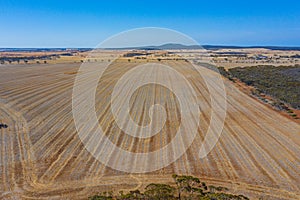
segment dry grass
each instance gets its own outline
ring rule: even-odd
[[[89,196],[101,190],[131,190],[142,187],[152,182],[171,182],[171,174],[192,174],[211,184],[225,186],[232,192],[256,198],[264,196],[274,199],[298,199],[300,192],[299,184],[300,180],[299,170],[300,140],[299,135],[300,125],[284,117],[241,92],[229,81],[225,81],[228,98],[228,111],[223,132],[219,142],[210,154],[204,159],[199,159],[198,152],[202,140],[209,122],[210,114],[209,110],[210,104],[209,96],[202,80],[183,62],[169,61],[169,64],[187,76],[197,91],[199,97],[203,103],[199,136],[185,154],[173,164],[161,170],[146,174],[129,175],[106,167],[92,157],[82,144],[77,134],[72,116],[72,89],[75,76],[80,64],[59,64],[1,66],[0,89],[0,122],[8,123],[9,129],[0,129],[1,139],[0,198],[5,199],[21,198],[26,199],[85,199]],[[130,151],[145,151],[154,150],[169,142],[178,124],[178,118],[174,96],[167,89],[156,87],[160,92],[154,94],[165,102],[169,113],[170,124],[160,133],[149,140],[137,140],[126,135],[116,128],[107,129],[106,133],[115,144]],[[100,124],[106,128],[113,124],[111,116],[106,110],[110,104],[102,100],[109,95],[110,88],[120,76],[136,64],[125,61],[120,61],[111,66],[102,80],[106,87],[98,86],[96,98],[96,109]],[[149,100],[153,92],[151,87],[145,87],[135,94],[131,105],[133,118],[139,121],[145,108],[141,102]],[[113,159],[119,155],[112,155]],[[158,159],[151,162],[159,162]]]

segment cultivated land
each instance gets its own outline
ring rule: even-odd
[[[223,131],[218,143],[205,159],[200,159],[198,155],[200,147],[210,121],[210,98],[204,82],[186,61],[170,61],[160,61],[169,65],[187,77],[189,81],[197,92],[197,96],[202,103],[201,108],[199,135],[185,154],[172,164],[159,171],[143,174],[129,174],[117,171],[105,166],[94,158],[84,147],[77,134],[72,114],[72,89],[77,71],[81,63],[31,64],[10,65],[6,64],[0,66],[0,123],[8,124],[8,128],[0,129],[1,136],[0,183],[0,198],[5,199],[84,199],[100,191],[121,190],[131,190],[143,188],[150,183],[168,183],[172,182],[171,174],[191,174],[210,184],[223,186],[229,188],[229,193],[242,194],[257,199],[261,197],[272,199],[298,199],[300,194],[300,174],[299,170],[300,162],[300,125],[243,93],[233,85],[232,81],[224,80],[227,94],[227,114]],[[113,143],[126,150],[136,152],[145,152],[157,150],[171,141],[175,134],[180,122],[180,115],[176,98],[169,90],[161,86],[145,86],[136,91],[130,101],[132,118],[139,124],[146,124],[150,122],[147,114],[150,106],[155,102],[159,102],[167,108],[167,123],[161,132],[149,139],[137,139],[125,134],[117,127],[109,110],[111,101],[106,100],[111,94],[111,89],[122,75],[137,64],[124,58],[116,61],[108,69],[100,80],[96,95],[96,110],[99,124],[104,127],[105,133]],[[204,75],[209,76],[213,72],[207,69]],[[112,159],[119,158],[112,151]],[[82,86],[89,85],[82,80]],[[150,162],[160,162],[159,158]],[[82,110],[83,116],[87,112]],[[139,60],[139,63],[147,61]]]

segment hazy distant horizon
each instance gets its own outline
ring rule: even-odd
[[[0,49],[92,49],[97,47],[97,45],[93,46],[37,46],[31,45],[33,46],[0,46]],[[227,44],[198,44],[201,46],[211,46],[230,47],[239,47],[243,48],[243,47],[247,48],[264,47],[281,47],[296,48],[300,48],[300,44],[298,45],[267,45],[261,44],[249,45],[245,45]],[[144,47],[142,46],[133,46],[136,47]],[[127,47],[130,48],[130,47],[131,46]]]
[[[296,48],[300,50],[300,45],[259,45],[228,45],[210,44],[203,44],[205,45],[200,45],[198,46],[205,47],[213,47],[236,48]],[[0,47],[0,50],[7,49],[48,49],[94,49],[98,47],[67,47],[63,46],[57,47],[46,47],[48,46],[42,47],[34,47],[30,46],[28,47]],[[116,49],[123,49],[138,48],[149,47],[147,46],[127,46],[125,47],[115,48]],[[114,48],[113,46],[111,49],[115,49]],[[159,47],[160,45],[156,46]],[[193,46],[192,44],[191,46]],[[104,47],[103,49],[105,49]],[[109,49],[108,47],[107,49]]]

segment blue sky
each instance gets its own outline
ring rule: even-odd
[[[173,29],[188,35],[196,40],[201,44],[236,45],[257,45],[300,46],[300,2],[296,0],[274,1],[253,0],[249,1],[220,1],[216,0],[210,1],[164,1],[160,0],[136,1],[93,1],[87,0],[83,1],[53,0],[0,0],[0,19],[1,23],[0,34],[0,47],[93,47],[108,37],[125,30],[142,27],[161,27]]]

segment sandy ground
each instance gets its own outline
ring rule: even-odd
[[[172,173],[195,175],[210,184],[225,186],[233,193],[246,195],[254,199],[261,197],[269,199],[299,199],[300,191],[300,174],[299,170],[300,160],[300,125],[292,121],[243,93],[229,81],[225,81],[228,105],[224,129],[218,143],[205,159],[200,159],[198,155],[199,148],[210,120],[210,100],[204,82],[184,63],[178,64],[171,60],[168,64],[187,76],[192,85],[197,89],[198,96],[203,102],[203,111],[200,117],[201,127],[198,131],[199,135],[184,155],[172,164],[160,170],[145,174],[128,174],[114,170],[104,165],[95,159],[91,155],[84,147],[77,134],[72,116],[72,88],[79,64],[10,65],[0,65],[1,74],[0,79],[0,122],[8,124],[8,129],[1,129],[0,192],[0,199],[85,199],[89,196],[104,190],[130,190],[142,188],[150,182],[171,182]],[[163,101],[169,111],[168,118],[172,124],[168,124],[163,130],[149,141],[136,139],[124,134],[114,126],[111,114],[107,110],[110,102],[103,100],[109,95],[110,87],[127,71],[136,65],[125,61],[118,62],[111,66],[101,81],[106,86],[98,86],[95,106],[100,124],[107,128],[105,133],[113,143],[124,149],[135,152],[143,152],[155,150],[166,144],[171,140],[178,125],[179,116],[176,110],[177,105],[173,95],[166,89],[158,87],[155,93],[151,87],[146,87],[135,93],[131,103],[131,116],[140,123],[146,123],[148,119],[142,116],[146,105],[150,104],[152,94]],[[118,158],[118,155],[112,154],[112,159]],[[158,159],[150,162],[159,162]]]
[[[182,55],[186,58],[191,59],[197,58],[198,61],[205,62],[209,62],[214,64],[217,66],[222,66],[226,68],[240,67],[244,67],[258,65],[272,65],[276,66],[285,65],[291,65],[300,64],[300,57],[299,59],[300,51],[298,50],[273,50],[262,48],[240,48],[238,49],[226,49],[206,50],[202,49],[174,50],[167,50],[162,52],[158,50],[157,55],[151,57],[155,59],[159,58],[163,59],[170,58],[174,59],[178,54]],[[72,50],[59,51],[46,51],[42,52],[26,51],[21,51],[17,52],[11,51],[0,51],[0,57],[26,57],[35,56],[58,55],[61,57],[57,58],[53,58],[45,61],[50,64],[67,63],[81,63],[89,53],[89,51],[82,52],[77,50]],[[92,56],[87,60],[90,62],[97,62],[112,59],[117,54],[124,54],[128,52],[128,50],[95,50]],[[27,64],[37,64],[37,62],[43,65],[45,60],[39,59],[35,59],[29,60]],[[15,61],[10,64],[25,64],[23,59],[19,63]],[[162,55],[166,51],[175,53],[177,54],[169,54],[166,56]],[[72,56],[62,55],[65,53],[72,53]],[[132,58],[136,62],[140,62],[139,60]],[[129,58],[125,58],[126,61]],[[8,64],[7,60],[5,64]]]

